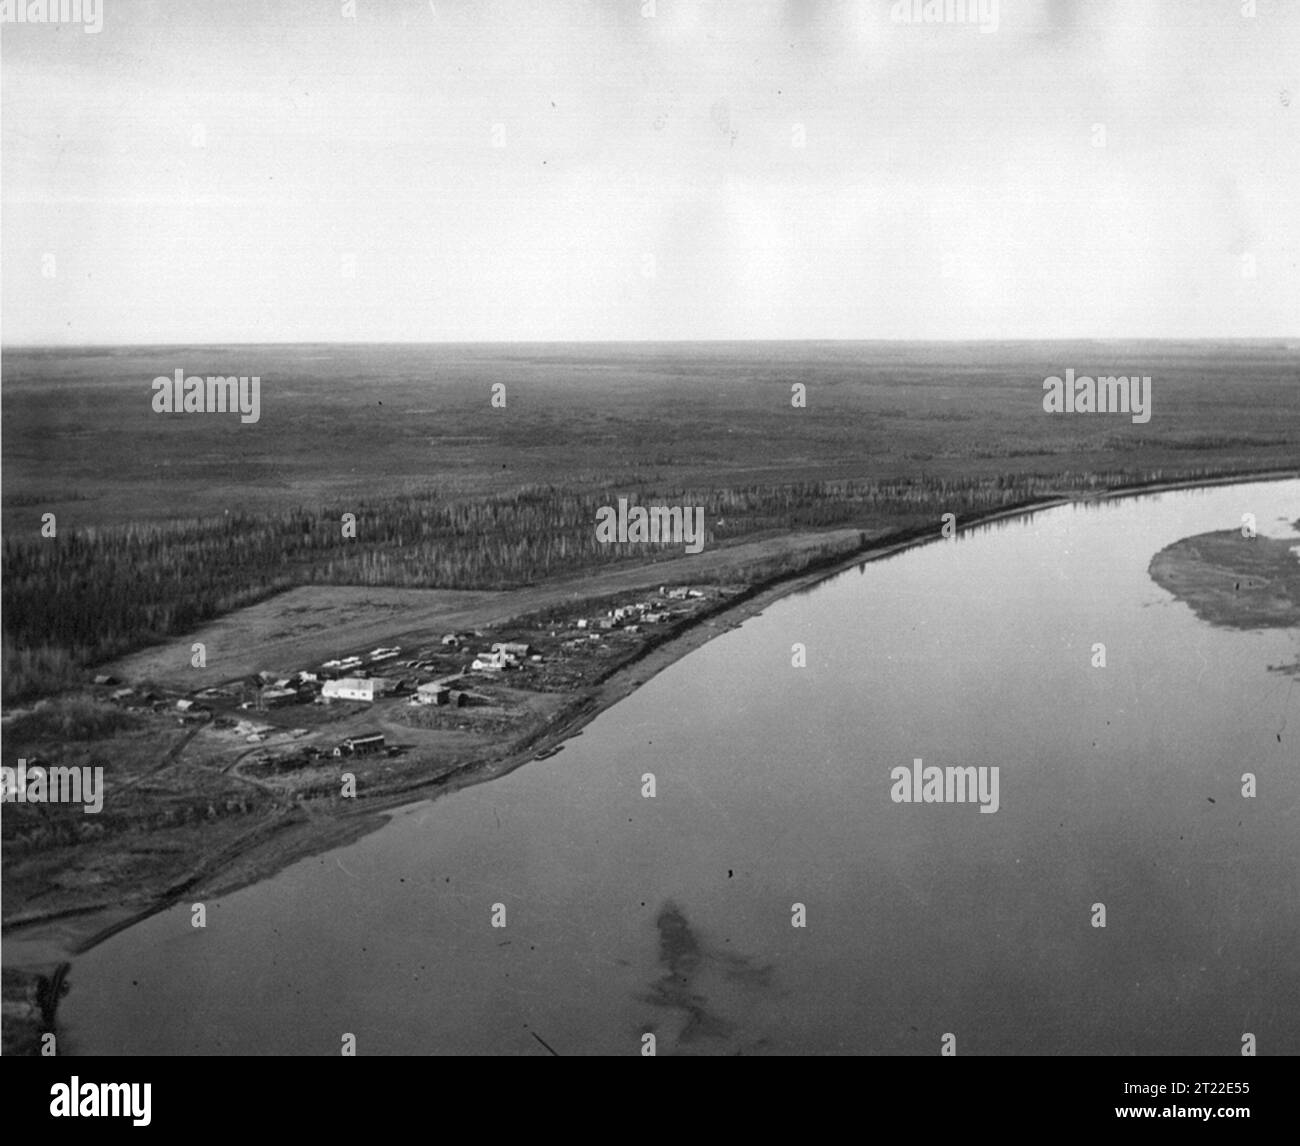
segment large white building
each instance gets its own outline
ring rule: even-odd
[[[322,689],[322,696],[329,698],[371,702],[392,690],[393,682],[383,678],[341,678],[336,680],[326,681]]]

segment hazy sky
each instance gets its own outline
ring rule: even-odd
[[[102,31],[49,24],[4,24],[2,42],[3,342],[777,338],[1178,337],[1295,335],[1300,324],[1300,3],[1258,0],[1254,19],[1241,15],[1247,0],[1001,0],[992,32],[971,23],[903,24],[891,19],[892,0],[589,0],[356,0],[353,20],[341,0],[103,0]]]

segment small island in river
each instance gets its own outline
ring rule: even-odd
[[[1183,538],[1154,555],[1147,570],[1154,581],[1189,606],[1200,619],[1213,625],[1241,629],[1300,627],[1300,543],[1293,539],[1275,539],[1257,535],[1248,538],[1239,530],[1227,530]]]

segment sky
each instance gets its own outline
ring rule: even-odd
[[[5,345],[167,342],[1288,337],[1300,321],[1300,2],[1248,0],[1022,0],[949,5],[967,20],[905,23],[914,6],[886,0],[353,0],[103,0],[98,32],[73,23],[0,24],[0,341]]]

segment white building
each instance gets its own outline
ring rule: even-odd
[[[322,691],[323,697],[357,701],[373,702],[377,694],[382,695],[382,691],[375,689],[379,682],[372,678],[341,678],[325,682]]]

